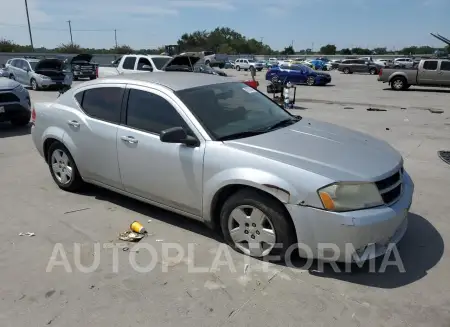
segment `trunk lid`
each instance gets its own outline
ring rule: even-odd
[[[202,59],[198,56],[190,55],[180,55],[174,57],[165,64],[161,69],[161,70],[166,71],[182,69],[188,69],[193,70],[193,66],[197,63]]]
[[[70,63],[90,63],[93,57],[91,54],[80,54],[75,56],[70,59],[69,60]]]
[[[47,76],[53,78],[51,79],[63,80],[65,76],[64,71],[64,66],[65,66],[63,61],[59,59],[44,59],[40,61],[39,61],[36,66],[34,70],[36,73],[42,75]]]

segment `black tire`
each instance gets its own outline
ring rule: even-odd
[[[396,77],[395,77],[390,81],[391,89],[397,91],[405,90],[406,88],[407,83],[405,78],[400,76]]]
[[[205,65],[210,66],[210,62],[211,61],[207,60],[205,61]]]
[[[73,79],[74,81],[78,81],[78,77],[74,77]]]
[[[315,84],[315,78],[313,76],[309,76],[307,79],[306,84],[309,86],[314,86]]]
[[[39,87],[35,79],[33,77],[30,81],[30,83],[32,90],[36,91],[39,90]]]
[[[60,188],[66,191],[73,192],[79,191],[83,187],[84,183],[80,175],[74,160],[69,151],[63,144],[59,142],[54,142],[50,147],[48,151],[48,155],[47,160],[50,172],[53,179],[58,186]],[[68,157],[70,165],[72,169],[72,177],[68,183],[61,183],[58,179],[55,172],[52,168],[52,156],[55,151],[60,151],[64,153]]]
[[[238,66],[240,65],[236,66],[236,70],[239,71],[240,71],[240,66]]]
[[[258,209],[263,212],[273,226],[275,233],[275,241],[278,246],[274,247],[268,254],[262,257],[273,256],[279,256],[281,260],[284,260],[288,250],[293,245],[296,243],[295,229],[292,220],[287,214],[282,204],[278,202],[271,197],[255,190],[249,189],[244,189],[230,196],[225,202],[221,209],[220,216],[221,229],[223,233],[226,243],[235,250],[239,252],[244,253],[235,243],[232,239],[228,227],[228,220],[233,210],[240,206],[251,206]]]
[[[31,113],[28,113],[28,114],[15,118],[11,120],[11,124],[17,126],[25,126],[29,124],[31,117]]]
[[[15,79],[14,75],[10,74],[9,79],[14,80],[15,80]]]
[[[343,71],[344,74],[350,74],[351,73],[349,68],[344,68]]]
[[[263,71],[262,70],[262,68],[256,70],[259,72]]]
[[[375,75],[377,73],[377,69],[376,68],[372,68],[369,70],[369,74],[371,75]]]

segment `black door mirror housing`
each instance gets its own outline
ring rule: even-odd
[[[160,141],[166,143],[175,143],[186,144],[184,145],[195,147],[199,145],[199,141],[195,138],[189,135],[187,135],[186,131],[181,127],[174,127],[161,131],[160,136]]]

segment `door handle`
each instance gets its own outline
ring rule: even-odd
[[[138,143],[138,140],[131,136],[122,136],[121,139],[125,142],[132,144],[134,144]]]
[[[69,125],[76,128],[80,127],[80,123],[76,122],[78,121],[72,120],[67,122],[68,124]]]

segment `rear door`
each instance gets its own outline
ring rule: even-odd
[[[440,84],[446,86],[450,86],[450,60],[442,60],[440,63],[440,67],[438,73]]]
[[[134,73],[136,72],[137,60],[137,56],[129,55],[128,56],[124,56],[123,60],[119,66],[118,68],[119,74],[125,74]]]
[[[439,84],[440,75],[438,73],[438,60],[425,60],[419,68],[418,82],[419,84],[428,85],[432,85]]]
[[[118,125],[120,122],[120,117],[125,85],[121,84],[98,84],[99,85],[83,90],[75,94],[75,98],[81,110],[66,110],[64,114],[65,133],[64,139],[67,144],[72,144],[71,152],[83,177],[90,180],[119,189],[123,189],[120,175],[117,154],[117,147],[116,142]]]
[[[367,65],[365,60],[355,60],[353,65],[355,73],[356,72],[363,73],[367,73],[368,71],[368,65]]]

